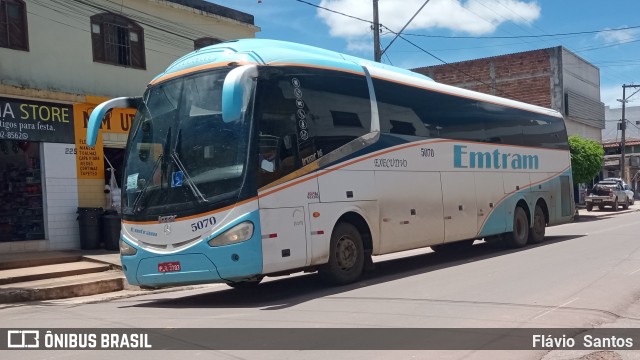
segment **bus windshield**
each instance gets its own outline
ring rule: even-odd
[[[231,68],[225,68],[166,81],[147,90],[137,111],[134,128],[130,135],[125,156],[123,215],[181,215],[213,206],[238,195],[242,184],[247,156],[249,121],[244,119],[234,122],[223,122],[221,104],[223,81]]]

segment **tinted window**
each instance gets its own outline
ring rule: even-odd
[[[426,137],[455,139],[538,147],[568,149],[565,127],[562,119],[481,101],[394,83],[377,79],[373,79],[380,118],[381,132],[386,133]]]
[[[295,67],[265,70],[261,73],[258,89],[258,99],[256,115],[259,121],[258,139],[259,149],[259,186],[263,186],[280,178],[330,153],[351,141],[370,132],[371,120],[371,105],[365,76],[334,71]],[[273,172],[263,160],[273,156]]]

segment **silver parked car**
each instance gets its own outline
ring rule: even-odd
[[[603,181],[615,181],[619,183],[621,183],[620,184],[627,195],[629,205],[633,205],[635,201],[635,196],[634,192],[629,185],[620,178],[605,178],[607,179],[603,179]]]

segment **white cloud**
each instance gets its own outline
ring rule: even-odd
[[[497,26],[505,22],[529,24],[540,16],[540,6],[534,1],[510,0],[431,0],[411,23],[406,30],[424,30],[432,28],[450,29],[454,31],[477,35],[487,34],[496,30]],[[401,2],[389,0],[380,0],[379,5],[380,23],[395,31],[399,31],[424,2],[423,0],[405,0]],[[329,26],[331,35],[335,37],[352,38],[371,36],[370,24],[321,9],[318,9],[317,15]],[[373,20],[371,0],[321,0],[320,6],[367,20]]]
[[[602,39],[609,43],[624,43],[630,41],[635,40],[640,32],[636,29],[626,29],[628,30],[611,31],[603,32],[596,34],[596,39]],[[609,28],[604,30],[610,30]]]
[[[373,52],[370,41],[361,40],[357,39],[348,39],[347,42],[347,48],[349,51],[361,53],[369,52]]]

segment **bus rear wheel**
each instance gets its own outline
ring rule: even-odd
[[[519,206],[517,206],[514,211],[513,230],[507,233],[504,239],[505,245],[511,248],[519,248],[525,246],[527,243],[529,235],[529,224],[527,216],[523,208]]]
[[[544,213],[542,209],[539,205],[536,205],[535,210],[532,227],[529,232],[528,238],[528,242],[534,244],[541,243],[544,239],[545,234],[546,222]]]
[[[362,275],[364,264],[364,250],[362,237],[358,230],[353,224],[342,222],[337,224],[332,233],[330,244],[330,250],[329,261],[319,269],[319,273],[322,279],[332,284],[341,285],[351,283],[357,280]]]

